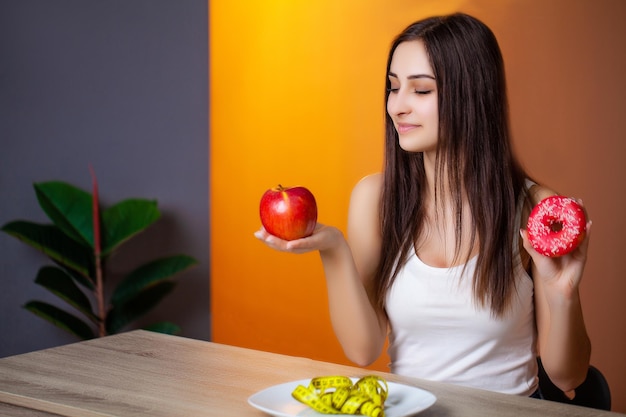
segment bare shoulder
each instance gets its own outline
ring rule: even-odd
[[[376,174],[371,174],[364,177],[355,185],[352,191],[352,199],[360,200],[364,199],[365,200],[372,201],[372,199],[379,199],[381,193],[383,181],[383,177],[381,173],[374,173]]]
[[[354,187],[351,194],[349,219],[357,219],[357,225],[364,226],[363,221],[366,221],[366,224],[371,225],[377,224],[383,180],[382,174],[371,174],[361,179]]]
[[[372,174],[361,179],[353,188],[348,217],[348,240],[351,247],[356,266],[362,278],[368,282],[372,281],[380,257],[381,239],[379,212],[381,191],[383,182],[381,174]]]
[[[553,190],[549,188],[544,185],[537,184],[532,186],[529,190],[529,199],[533,206],[537,204],[542,200],[550,196],[558,194]]]

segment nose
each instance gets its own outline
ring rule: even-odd
[[[398,116],[410,113],[411,110],[407,100],[407,95],[399,89],[398,91],[394,92],[390,92],[387,99],[387,110],[390,116]]]

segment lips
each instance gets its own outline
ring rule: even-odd
[[[421,126],[420,125],[403,123],[399,123],[397,124],[396,125],[396,129],[399,135],[400,134],[404,134]]]

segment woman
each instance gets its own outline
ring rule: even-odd
[[[337,228],[318,224],[313,236],[287,243],[261,229],[255,235],[273,249],[298,253],[319,250],[325,271],[332,326],[348,358],[359,365],[366,366],[379,358],[388,335],[392,372],[519,395],[537,395],[537,355],[541,356],[544,367],[554,383],[565,392],[575,389],[584,379],[589,365],[590,344],[585,328],[579,296],[579,286],[585,264],[589,235],[577,250],[561,258],[546,258],[533,250],[523,229],[532,206],[555,192],[530,181],[511,150],[503,59],[494,35],[481,21],[462,13],[425,19],[409,26],[393,41],[387,64],[385,171],[364,178],[354,187],[350,203],[347,241]]]

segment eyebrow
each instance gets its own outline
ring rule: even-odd
[[[415,79],[427,78],[430,79],[435,80],[435,77],[427,74],[414,74],[416,75],[410,75],[406,77],[410,80]],[[391,72],[389,72],[388,75],[390,77],[398,78],[398,77],[395,73]]]

